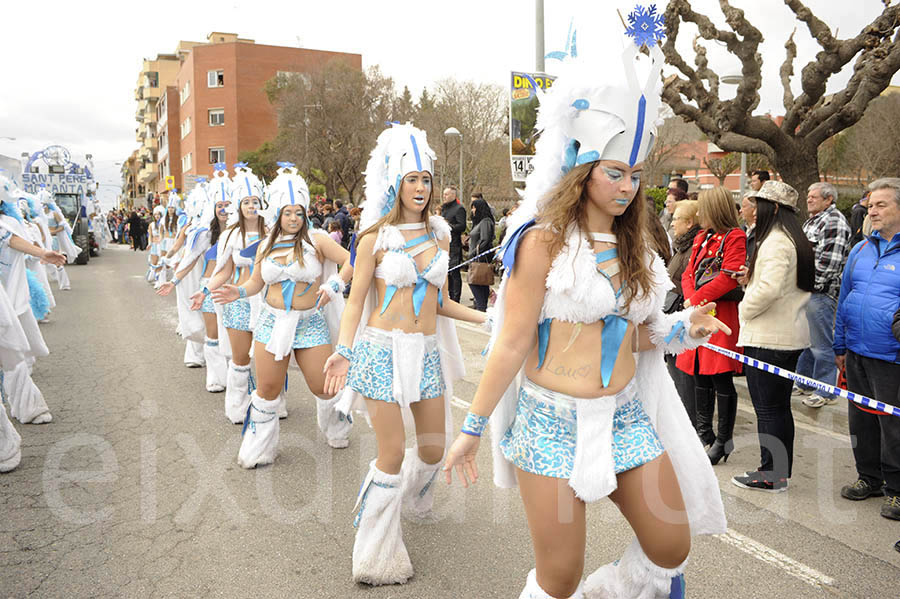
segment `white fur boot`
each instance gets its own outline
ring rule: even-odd
[[[538,584],[536,578],[536,569],[532,569],[527,576],[526,585],[520,594],[519,599],[557,599],[545,592]],[[568,599],[581,599],[585,596],[583,590],[584,585],[582,582],[576,590]]]
[[[413,574],[412,565],[402,538],[401,517],[401,474],[389,475],[377,469],[373,460],[366,478],[361,486],[357,502],[359,510],[353,525],[357,528],[352,557],[352,580],[372,585],[399,584],[405,583]]]
[[[274,462],[276,456],[279,439],[280,426],[277,414],[277,407],[278,399],[269,401],[261,398],[254,389],[251,395],[249,407],[245,415],[241,446],[239,451],[238,460],[239,465],[247,469]]]
[[[5,406],[0,402],[0,472],[9,472],[17,467],[21,458],[21,437],[13,426],[7,416]]]
[[[286,419],[288,415],[286,400],[286,392],[283,388],[279,394],[278,399],[277,414],[280,419]]]
[[[242,424],[250,401],[250,395],[256,386],[251,384],[251,365],[238,366],[229,360],[228,366],[224,406],[226,417],[234,424]]]
[[[5,395],[10,406],[10,415],[24,424],[41,424],[52,421],[52,416],[41,392],[31,378],[29,365],[24,361],[17,364],[13,371],[4,371],[3,383]]]
[[[205,342],[204,353],[207,367],[206,376],[206,388],[208,392],[215,393],[224,391],[227,379],[227,364],[226,359],[219,349],[219,339],[211,339],[207,337]]]
[[[70,280],[64,267],[58,266],[56,271],[57,273],[57,279],[58,285],[60,290],[71,290]]]
[[[204,344],[188,339],[186,342],[183,361],[187,368],[197,368],[205,366],[204,348]]]
[[[352,425],[352,419],[337,410],[335,405],[339,399],[339,396],[329,399],[315,396],[316,401],[318,426],[326,438],[327,444],[333,448],[346,448],[349,444],[349,436]]]
[[[602,566],[587,578],[584,585],[586,599],[685,599],[685,587],[683,573],[686,562],[673,569],[661,568],[649,560],[635,537],[619,561]]]
[[[432,509],[434,497],[435,480],[441,467],[443,460],[433,464],[428,464],[421,460],[415,448],[407,448],[401,470],[403,497],[403,515],[414,520],[427,521],[433,519]]]

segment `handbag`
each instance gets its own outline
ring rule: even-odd
[[[723,260],[724,248],[725,242],[730,232],[729,230],[723,237],[715,255],[703,258],[697,265],[695,271],[695,290],[716,278],[720,273]],[[744,293],[740,285],[712,301],[730,301],[739,302],[743,299]]]
[[[671,314],[680,310],[683,308],[684,299],[681,293],[675,290],[668,290],[663,305],[663,312],[666,314]]]
[[[468,283],[471,285],[483,285],[491,286],[494,282],[494,277],[493,264],[486,262],[475,262],[468,265]]]

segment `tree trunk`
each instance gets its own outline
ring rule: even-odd
[[[820,181],[820,175],[818,167],[818,158],[816,150],[799,146],[794,151],[777,153],[777,157],[785,156],[786,160],[778,160],[775,166],[785,182],[793,187],[798,193],[797,214],[804,221],[807,217],[806,197],[809,186]]]

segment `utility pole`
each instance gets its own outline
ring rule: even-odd
[[[535,20],[535,37],[536,63],[535,67],[537,72],[542,73],[545,71],[545,65],[544,58],[545,54],[544,37],[544,0],[535,0],[535,7],[536,11]]]

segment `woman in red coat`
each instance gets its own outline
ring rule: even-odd
[[[698,221],[703,230],[695,237],[691,256],[682,276],[682,286],[686,307],[716,302],[716,317],[732,329],[730,337],[721,332],[713,335],[709,343],[735,351],[740,351],[736,344],[739,335],[738,304],[740,298],[734,295],[741,290],[727,271],[738,271],[746,260],[746,235],[738,226],[737,211],[730,193],[723,186],[699,192]],[[708,454],[713,465],[728,457],[733,448],[732,438],[737,408],[737,395],[733,381],[733,374],[742,372],[740,363],[703,347],[677,355],[677,368],[694,376],[697,408],[696,419],[697,433],[705,445],[709,445]],[[714,258],[720,251],[722,255],[721,269],[715,278],[704,282],[702,260]],[[717,431],[713,433],[712,420],[716,403],[718,407]]]

